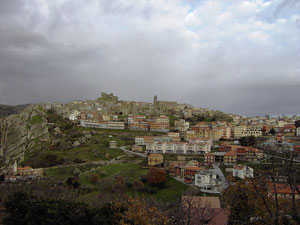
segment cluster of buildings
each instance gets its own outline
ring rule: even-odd
[[[221,139],[231,139],[231,127],[230,123],[216,121],[218,122],[213,122],[209,123],[205,122],[200,122],[196,124],[197,125],[191,127],[191,130],[187,131],[185,135],[185,139],[187,139],[187,140],[192,137],[209,138],[214,139],[212,140],[217,141]]]
[[[135,116],[128,116],[128,129],[131,130],[149,131],[156,132],[169,132],[170,128],[169,118],[167,116],[163,115],[158,116],[158,117],[146,119],[146,117],[144,116],[139,115]]]
[[[261,160],[264,156],[263,152],[259,149],[251,147],[245,146],[233,145],[223,144],[225,145],[220,145],[217,152],[206,153],[204,156],[205,163],[208,165],[214,164],[235,165],[239,161],[255,162]]]
[[[102,92],[100,97],[96,100],[92,101],[74,101],[67,104],[52,103],[44,106],[47,108],[53,108],[64,117],[74,121],[80,121],[81,126],[111,129],[124,129],[145,131],[168,132],[171,130],[178,131],[185,140],[192,138],[209,138],[215,141],[222,139],[226,140],[233,139],[238,139],[242,137],[253,136],[258,137],[263,135],[280,134],[291,137],[296,136],[300,136],[300,128],[295,126],[295,121],[300,120],[300,116],[280,116],[276,117],[264,116],[259,116],[251,118],[243,116],[229,114],[225,114],[219,111],[215,111],[186,104],[182,104],[172,101],[159,101],[156,95],[152,103],[119,100],[115,95]],[[197,117],[221,118],[211,122],[200,122],[194,125],[191,124],[191,119]],[[172,115],[176,120],[170,125],[169,117],[165,115]]]
[[[13,166],[12,166],[10,171],[5,175],[4,180],[7,182],[15,182],[19,180],[34,180],[39,179],[42,177],[43,177],[44,172],[43,168],[33,169],[33,168],[28,166],[24,167],[19,167],[17,166],[17,162],[15,161]]]
[[[207,139],[195,138],[188,141],[181,141],[180,133],[176,132],[170,132],[166,135],[158,136],[139,136],[135,137],[135,146],[145,146],[147,153],[168,154],[178,154],[199,155],[203,155],[206,153],[211,151],[212,143],[212,139]]]
[[[90,121],[82,120],[81,119],[80,124],[83,127],[96,128],[109,129],[113,129],[124,130],[125,128],[125,123],[121,121]]]

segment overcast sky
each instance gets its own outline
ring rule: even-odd
[[[172,100],[244,115],[285,114],[300,114],[300,0],[251,0],[247,1],[237,0],[77,0],[68,1],[54,0],[49,1],[39,0],[0,0],[0,104],[16,104],[55,101],[65,102],[77,99],[96,99],[102,91],[111,92],[125,100],[135,100],[152,102],[155,93],[160,100]]]

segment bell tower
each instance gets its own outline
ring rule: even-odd
[[[157,102],[157,96],[155,95],[154,97],[153,106],[156,106]]]

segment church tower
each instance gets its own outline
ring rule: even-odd
[[[16,173],[17,171],[17,164],[16,159],[13,166],[13,173]]]
[[[157,104],[157,96],[155,95],[154,97],[153,106],[156,106]]]

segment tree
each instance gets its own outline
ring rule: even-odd
[[[151,225],[168,224],[172,224],[170,220],[161,212],[155,207],[153,206],[149,206],[146,201],[147,200],[142,199],[127,197],[129,198],[125,198],[121,201],[117,202],[116,201],[115,208],[120,209],[120,213],[114,215],[121,218],[119,224],[126,225],[134,224],[145,225]]]
[[[295,121],[295,124],[296,128],[300,127],[300,120],[296,120],[298,121]]]
[[[252,188],[251,190],[251,186],[246,184],[245,182],[241,181],[242,182],[238,182],[234,185],[231,185],[226,191],[223,197],[223,201],[227,207],[228,205],[230,209],[229,222],[229,224],[236,225],[243,224],[247,224],[251,219],[251,217],[257,216],[255,213],[255,208],[258,208],[255,206],[260,206],[262,205],[258,203],[257,195],[256,197]]]
[[[79,176],[81,172],[80,169],[76,168],[75,169],[73,172],[73,175],[78,177]]]
[[[223,196],[223,201],[230,209],[229,224],[253,224],[257,225],[264,224],[276,225],[291,224],[300,224],[300,213],[299,200],[297,200],[297,195],[300,196],[300,169],[299,164],[295,164],[294,159],[298,153],[289,149],[289,147],[282,144],[275,144],[271,145],[265,146],[264,152],[268,157],[269,162],[266,164],[261,164],[256,170],[256,174],[260,174],[253,178],[238,182],[228,188]],[[283,190],[288,194],[284,199],[279,191]],[[281,184],[277,183],[285,177],[286,182]],[[285,163],[281,164],[281,162],[285,157]],[[277,161],[280,156],[280,163]]]
[[[142,190],[144,186],[143,182],[139,180],[135,180],[134,182],[133,180],[132,188],[136,191],[141,191]]]
[[[3,225],[26,225],[30,224],[35,225],[42,224],[46,225],[50,224],[77,225],[100,225],[98,224],[107,225],[113,224],[128,225],[132,224],[147,225],[171,224],[167,216],[156,207],[150,204],[145,200],[137,198],[125,197],[121,199],[112,200],[99,208],[92,208],[85,204],[76,202],[57,199],[49,199],[41,198],[21,192],[10,195],[4,204],[6,209]]]
[[[7,216],[3,219],[3,224],[8,225],[16,225],[39,224],[72,224],[76,225],[83,224],[94,224],[92,219],[96,215],[94,215],[93,211],[88,208],[87,205],[80,203],[70,202],[58,199],[53,200],[51,199],[37,198],[22,192],[18,192],[8,197],[8,200],[4,203],[6,210]]]
[[[76,189],[80,186],[80,184],[78,181],[74,181],[73,184],[73,188],[77,188]]]
[[[90,183],[94,184],[98,184],[100,180],[100,176],[98,174],[94,173],[90,175],[89,179]]]
[[[240,144],[243,146],[255,146],[257,144],[257,140],[256,137],[252,136],[248,136],[250,137],[241,137],[239,140]]]
[[[272,135],[274,135],[276,132],[274,128],[273,128],[268,132]]]
[[[160,188],[163,188],[165,184],[166,180],[166,173],[164,169],[157,168],[155,167],[151,167],[146,176],[147,178],[147,182],[152,186],[156,186]]]
[[[74,178],[70,177],[66,180],[66,182],[68,185],[72,185],[73,181],[73,179]]]

